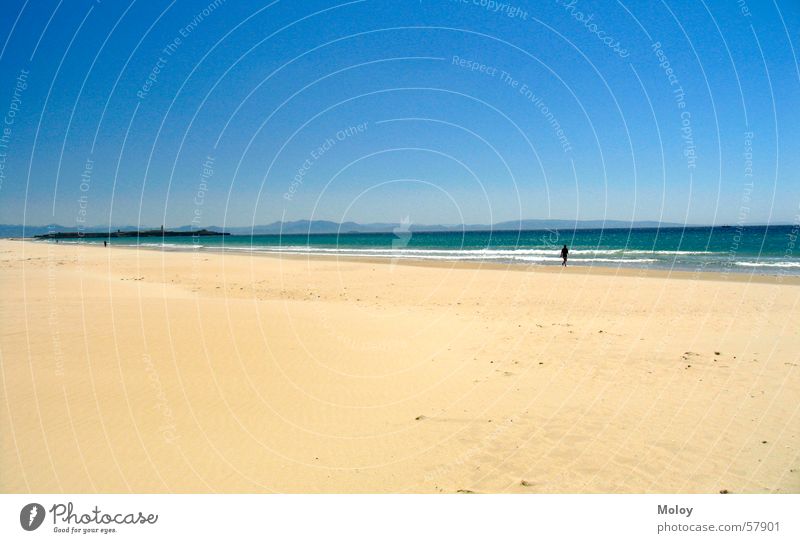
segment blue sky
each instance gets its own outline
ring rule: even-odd
[[[794,223],[800,213],[799,156],[800,54],[800,9],[797,2],[594,2],[590,1],[492,2],[488,0],[330,1],[37,1],[6,0],[0,19],[0,112],[5,118],[1,152],[0,223],[71,225],[247,225],[306,218],[356,222],[487,223],[523,218],[659,220],[699,224]]]

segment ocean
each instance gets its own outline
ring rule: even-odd
[[[349,257],[488,262],[548,266],[558,266],[561,261],[559,254],[564,243],[569,247],[569,265],[727,272],[776,275],[800,275],[800,248],[796,247],[800,225],[788,226],[754,226],[507,231],[429,232],[415,232],[399,228],[393,233],[359,233],[292,235],[240,235],[204,237],[125,238],[111,239],[111,245],[131,245],[169,250],[186,250],[284,254],[323,255],[345,258]],[[102,239],[86,239],[79,243],[102,243]],[[78,243],[74,240],[62,240],[61,243]]]

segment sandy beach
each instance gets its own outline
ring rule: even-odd
[[[743,493],[800,492],[800,287],[796,278],[749,280],[748,275],[675,274],[576,268],[403,263],[108,248],[5,240],[0,243],[2,279],[2,370],[0,486],[1,492],[392,492]]]

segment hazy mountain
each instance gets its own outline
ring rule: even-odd
[[[530,219],[518,221],[508,221],[497,223],[493,226],[493,230],[530,230],[549,229],[572,230],[576,229],[625,228],[646,228],[669,227],[680,227],[684,226],[683,224],[654,221],[632,221],[610,220],[558,220],[536,219]]]

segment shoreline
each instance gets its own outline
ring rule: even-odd
[[[596,265],[570,264],[566,271],[558,264],[547,265],[518,262],[510,262],[506,263],[476,260],[472,261],[405,257],[400,259],[385,257],[376,257],[312,253],[297,253],[263,250],[248,251],[213,247],[203,247],[199,249],[188,247],[165,247],[119,244],[111,244],[106,248],[97,243],[64,243],[63,246],[100,248],[104,250],[117,249],[171,253],[191,253],[264,258],[277,259],[359,262],[373,264],[388,264],[394,266],[410,266],[440,268],[457,268],[471,270],[485,269],[532,273],[570,273],[576,270],[585,275],[597,275],[665,279],[695,280],[788,285],[800,285],[800,274],[790,274],[777,272],[773,274],[749,272],[743,269],[734,271],[704,270],[690,270],[676,267],[674,268]],[[50,244],[50,241],[37,241],[30,238],[4,238],[9,241],[37,244]]]

